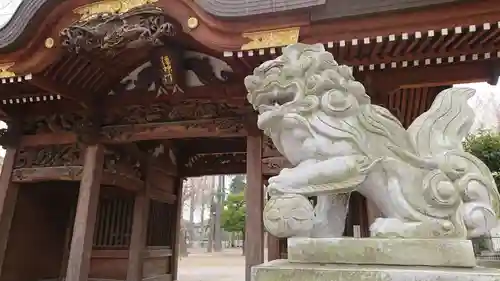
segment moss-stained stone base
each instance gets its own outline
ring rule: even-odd
[[[291,263],[285,260],[276,260],[252,268],[252,281],[500,281],[500,270],[494,269],[478,268],[464,268],[397,266],[363,265],[353,265],[329,264],[325,265],[315,264],[307,264]]]
[[[476,261],[473,250],[472,244],[469,240],[437,239],[399,239],[365,238],[360,239],[354,238],[288,238],[288,261],[302,263],[326,263],[390,265],[436,266],[457,267],[476,267]]]

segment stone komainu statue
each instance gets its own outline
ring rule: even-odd
[[[385,216],[376,220],[370,227],[372,235],[381,237],[422,238],[464,238],[482,235],[496,225],[499,202],[499,195],[490,171],[480,160],[462,149],[462,140],[468,134],[474,115],[466,101],[475,93],[471,88],[452,88],[442,91],[436,98],[430,109],[415,120],[406,131],[401,124],[387,109],[372,104],[362,84],[355,80],[350,67],[338,64],[322,45],[295,44],[285,48],[281,57],[264,63],[245,79],[249,101],[259,113],[258,125],[273,141],[276,147],[295,167],[282,170],[280,174],[270,179],[268,189],[271,198],[264,211],[264,223],[269,232],[277,236],[337,237],[342,235],[347,211],[348,193],[358,191],[377,205]],[[318,196],[318,204],[313,208],[306,196]]]

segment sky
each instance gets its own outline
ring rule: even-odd
[[[189,200],[186,200],[183,207],[183,211],[182,215],[184,220],[189,220],[190,210],[190,204]],[[224,187],[226,191],[229,190],[232,180],[235,177],[232,175],[226,175],[224,179]],[[194,222],[197,223],[201,222],[201,209],[202,208],[198,207],[194,209]],[[208,220],[210,216],[209,210],[205,210],[204,219],[204,220]],[[215,179],[216,185],[215,187],[216,189],[219,183],[219,176],[213,176],[217,179]]]
[[[17,8],[23,0],[0,0],[0,28],[2,28],[10,19],[15,12]]]

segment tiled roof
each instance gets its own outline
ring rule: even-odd
[[[196,3],[208,12],[216,16],[223,17],[237,17],[280,12],[313,7],[325,4],[327,0],[195,0]]]

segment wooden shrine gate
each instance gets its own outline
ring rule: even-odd
[[[419,1],[396,0],[386,1],[351,0],[299,1],[289,5],[269,5],[267,0],[244,1],[172,0],[23,0],[10,20],[0,30],[0,119],[9,125],[0,134],[0,144],[7,149],[0,178],[0,281],[35,281],[45,279],[80,281],[97,278],[133,281],[144,280],[177,280],[177,246],[183,178],[192,176],[247,173],[247,226],[246,245],[247,281],[250,267],[264,261],[264,229],[262,225],[265,180],[289,165],[256,127],[256,114],[247,102],[243,79],[258,65],[279,55],[283,46],[298,42],[323,44],[340,63],[351,65],[356,78],[364,84],[374,103],[387,106],[407,127],[414,118],[427,109],[439,91],[451,84],[480,81],[497,82],[500,41],[500,5],[494,0],[472,1],[451,0]],[[353,195],[345,234],[367,236],[369,222],[378,212],[360,196]],[[286,241],[270,237],[269,259],[285,257]]]

